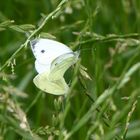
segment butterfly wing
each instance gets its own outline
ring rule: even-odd
[[[49,79],[48,74],[49,76],[48,72],[43,72],[45,73],[38,74],[33,80],[34,84],[40,89],[45,92],[56,95],[62,95],[66,93],[67,93],[67,92],[69,88],[66,83],[63,77],[60,78],[60,79],[53,81]]]
[[[36,59],[35,64],[35,68],[36,70],[39,74],[42,73],[46,71],[50,71],[50,64],[46,64],[46,65],[39,63]]]
[[[71,52],[73,53],[67,53],[62,55],[58,57],[53,61],[51,65],[51,69],[50,72],[49,77],[51,80],[55,80],[59,79],[63,77],[65,72],[67,71],[69,67],[75,63],[77,63],[75,62],[79,59],[78,58],[75,54],[76,53]]]

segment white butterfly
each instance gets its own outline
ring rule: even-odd
[[[53,40],[47,39],[39,39],[31,41],[31,47],[34,55],[36,59],[35,63],[35,67],[38,73],[39,73],[33,80],[34,84],[40,89],[46,92],[57,95],[62,95],[67,93],[69,88],[64,78],[63,79],[64,74],[69,67],[77,62],[79,54],[79,52],[73,52],[70,48],[63,44]]]

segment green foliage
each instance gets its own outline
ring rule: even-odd
[[[40,140],[111,140],[136,140],[140,139],[140,121],[139,119],[140,113],[139,109],[140,105],[139,99],[140,87],[140,20],[139,16],[140,10],[140,1],[136,0],[120,0],[116,1],[102,0],[62,0],[61,2],[57,0],[43,0],[39,1],[27,0],[14,0],[10,1],[1,1],[0,8],[0,96],[0,140],[33,140],[31,139]],[[70,90],[67,96],[56,96],[45,93],[36,88],[32,80],[36,74],[34,66],[34,58],[29,46],[29,40],[39,36],[45,38],[55,39],[69,46],[74,50],[80,50],[80,57],[79,62],[66,73],[65,77],[70,85]]]

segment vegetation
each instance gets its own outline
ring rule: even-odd
[[[7,1],[1,1],[0,8],[0,140],[88,140],[136,140],[140,139],[140,113],[139,109],[140,105],[139,97],[140,89],[140,25],[140,0],[61,0],[42,0],[38,1],[28,0],[9,0]],[[34,63],[35,59],[31,51],[29,41],[33,38],[38,36],[46,38],[52,38],[65,44],[74,50],[80,50],[80,57],[78,62],[66,73],[65,77],[70,86],[70,90],[67,96],[57,96],[45,93],[36,88],[32,81],[37,73],[34,67]],[[27,33],[29,34],[27,38]]]

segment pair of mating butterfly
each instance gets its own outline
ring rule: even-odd
[[[43,91],[56,95],[62,95],[67,93],[69,89],[69,87],[66,82],[64,78],[64,74],[70,66],[76,63],[78,59],[79,55],[79,53],[77,52],[73,52],[70,48],[63,44],[59,42],[53,40],[47,39],[36,39],[32,41],[31,42],[31,48],[34,55],[36,59],[35,62],[35,67],[38,74],[33,80],[34,84],[40,89]]]

